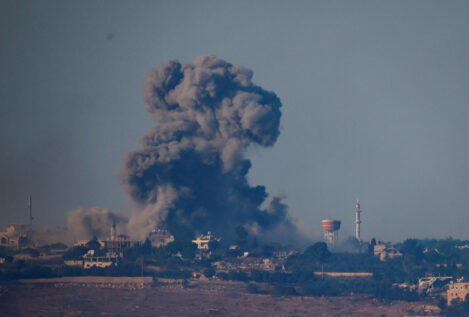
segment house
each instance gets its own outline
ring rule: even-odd
[[[5,232],[0,232],[0,246],[3,246],[16,248],[20,248],[24,246],[28,243],[30,232],[30,226],[26,224],[12,224],[7,227]]]
[[[402,257],[403,255],[402,253],[398,251],[395,247],[386,245],[387,244],[376,244],[374,247],[374,256],[378,256],[379,257],[381,261],[386,261],[386,259],[392,259],[398,257]]]
[[[123,250],[134,246],[140,244],[140,242],[131,240],[129,236],[127,235],[119,235],[113,240],[108,240],[104,241],[104,247],[109,253],[120,254],[124,251]]]
[[[95,250],[89,250],[88,253],[83,256],[83,266],[86,270],[94,266],[97,267],[103,268],[108,267],[113,265],[116,266],[119,259],[118,255],[112,254],[107,254],[104,256],[95,256],[94,251]]]
[[[198,250],[208,251],[210,248],[210,243],[215,241],[218,242],[222,239],[220,238],[216,238],[212,235],[210,231],[205,235],[200,235],[194,240],[191,241],[196,244]]]
[[[169,233],[170,232],[165,229],[155,229],[150,232],[149,237],[152,247],[158,247],[165,246],[170,243],[174,241],[174,236]]]
[[[455,283],[451,282],[447,291],[447,302],[448,306],[450,306],[452,301],[456,299],[458,299],[462,301],[465,301],[466,295],[469,294],[469,283]]]

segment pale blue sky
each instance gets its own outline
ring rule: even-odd
[[[124,155],[136,146],[140,138],[154,123],[143,107],[141,85],[147,71],[172,58],[188,63],[199,55],[214,54],[234,64],[241,64],[253,70],[255,83],[276,93],[284,104],[280,138],[271,149],[251,149],[249,155],[253,162],[250,178],[251,184],[265,184],[270,194],[286,194],[291,215],[312,231],[320,233],[320,220],[329,216],[342,220],[341,237],[353,235],[354,199],[361,198],[364,237],[397,240],[409,237],[455,237],[469,239],[469,124],[469,3],[465,1],[247,1],[71,1],[0,1],[0,224],[26,221],[26,196],[32,192],[38,226],[65,225],[67,211],[79,207],[101,206],[125,211],[126,201],[118,177]]]

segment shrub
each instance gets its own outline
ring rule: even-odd
[[[219,278],[223,280],[228,280],[228,274],[224,272],[219,272],[215,275]]]
[[[210,268],[206,268],[203,272],[204,275],[208,278],[210,278],[215,275],[215,270],[213,268],[209,267]]]

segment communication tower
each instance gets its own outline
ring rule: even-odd
[[[32,230],[32,226],[33,220],[34,219],[32,215],[32,197],[30,194],[28,197],[28,202],[29,216],[29,220],[30,230]]]

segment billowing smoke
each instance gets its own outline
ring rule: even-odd
[[[115,223],[117,233],[125,233],[128,219],[118,212],[105,208],[93,207],[91,208],[81,208],[68,212],[68,231],[74,240],[81,239],[90,239],[94,237],[103,239],[110,237],[110,226]]]
[[[57,243],[63,243],[71,247],[76,241],[70,233],[67,227],[57,227],[51,228],[47,228],[47,229],[35,227],[31,234],[31,238],[34,243],[41,245]]]
[[[278,138],[282,104],[274,92],[267,91],[252,83],[252,71],[241,66],[234,66],[214,56],[201,56],[185,66],[174,60],[167,62],[157,69],[150,70],[144,82],[144,97],[145,107],[157,123],[140,141],[141,145],[128,154],[124,160],[123,177],[124,189],[131,199],[132,205],[129,230],[139,238],[143,238],[156,226],[164,226],[178,238],[191,238],[194,234],[210,231],[230,240],[236,226],[241,225],[260,236],[281,227],[290,231],[297,231],[288,218],[286,205],[277,197],[269,199],[264,186],[250,186],[246,177],[251,166],[250,161],[244,157],[248,145],[272,146]]]

